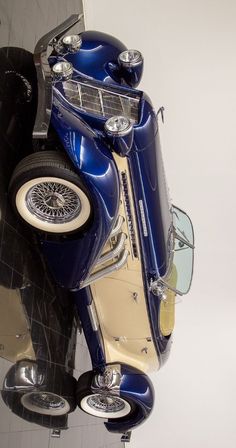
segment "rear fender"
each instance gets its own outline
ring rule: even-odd
[[[121,368],[121,373],[120,396],[134,404],[134,410],[128,415],[117,420],[109,419],[105,426],[109,431],[117,433],[124,433],[135,428],[145,421],[149,416],[153,408],[154,402],[154,389],[150,379],[142,372],[130,366],[122,365]]]

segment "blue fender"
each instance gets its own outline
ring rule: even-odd
[[[89,126],[78,117],[68,103],[61,97],[59,93],[54,91],[54,102],[51,121],[76,171],[89,192],[93,210],[91,222],[87,230],[71,236],[66,236],[58,242],[54,238],[41,240],[42,250],[48,262],[55,280],[59,285],[71,289],[79,288],[80,282],[86,278],[108,238],[117,217],[119,205],[120,190],[119,177],[116,165],[109,149]]]
[[[134,410],[128,415],[122,418],[116,420],[110,419],[105,424],[106,428],[111,432],[122,433],[129,431],[133,429],[145,421],[149,416],[153,408],[155,396],[152,383],[148,376],[142,372],[130,366],[122,365],[121,368],[121,372],[122,378],[120,388],[120,396],[125,399],[126,399],[134,404]]]
[[[119,84],[121,82],[118,63],[118,55],[126,49],[126,46],[116,38],[110,35],[96,31],[85,31],[80,34],[82,41],[81,49],[76,53],[72,54],[69,53],[65,55],[65,59],[72,63],[75,69],[76,69],[86,77],[88,77],[111,84],[115,82]]]

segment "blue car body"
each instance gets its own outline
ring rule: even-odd
[[[162,304],[162,291],[157,282],[164,278],[170,267],[172,248],[170,235],[173,231],[173,213],[168,198],[161,154],[157,116],[150,99],[145,93],[136,89],[142,74],[143,64],[125,69],[118,62],[119,55],[127,49],[120,41],[111,36],[95,31],[86,31],[79,34],[82,42],[79,51],[71,52],[58,49],[58,42],[48,61],[51,71],[57,62],[69,62],[74,67],[70,79],[54,78],[52,82],[52,102],[50,114],[50,126],[55,130],[61,145],[87,189],[92,206],[92,215],[90,224],[83,229],[68,235],[59,236],[40,234],[40,244],[50,270],[55,280],[60,286],[69,290],[71,297],[76,304],[90,353],[94,372],[102,374],[108,365],[102,331],[98,328],[94,328],[88,309],[94,301],[90,285],[86,283],[99,260],[119,216],[122,173],[118,171],[116,157],[125,157],[130,176],[135,220],[137,229],[143,287],[145,297],[147,316],[151,331],[147,341],[152,340],[160,366],[164,363],[170,351],[171,333],[165,335],[160,329],[160,312]],[[120,373],[119,396],[135,404],[135,410],[121,419],[109,419],[106,424],[108,429],[115,432],[126,432],[140,424],[149,416],[154,404],[154,390],[148,375],[131,364],[120,362]],[[70,92],[79,84],[85,89],[92,89],[119,98],[126,98],[137,106],[136,115],[132,122],[132,136],[112,139],[105,130],[105,124],[108,118],[106,113],[99,114],[96,109],[81,107]],[[137,249],[132,227],[130,231],[131,244],[134,258]],[[45,84],[39,83],[39,98],[45,88]],[[125,179],[123,179],[124,194],[126,194]],[[131,210],[127,208],[127,214],[131,216]],[[167,287],[163,279],[162,288]],[[39,138],[39,133],[35,132],[35,136]]]

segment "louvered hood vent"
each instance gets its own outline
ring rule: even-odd
[[[135,124],[139,123],[138,122],[140,94],[131,92],[124,94],[119,91],[112,90],[108,88],[102,88],[88,84],[71,80],[63,82],[63,85],[65,98],[74,106],[81,110],[86,112],[86,113],[104,117],[107,119],[115,115],[122,115],[127,117]]]

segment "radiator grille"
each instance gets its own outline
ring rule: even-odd
[[[139,94],[128,94],[124,95],[113,91],[113,90],[104,89],[82,83],[76,81],[70,80],[63,83],[65,97],[71,103],[83,111],[96,115],[105,117],[107,119],[115,115],[123,115],[129,118],[134,124],[138,123]]]

